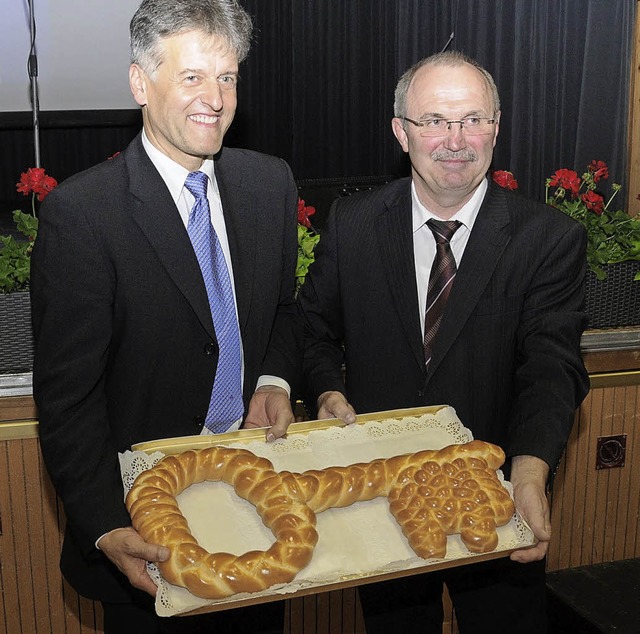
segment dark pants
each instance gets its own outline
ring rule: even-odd
[[[284,601],[279,601],[232,609],[202,615],[178,617],[160,617],[155,614],[153,599],[149,596],[149,600],[138,603],[103,603],[105,634],[232,634],[282,634],[284,627]]]
[[[455,610],[460,633],[481,634],[547,634],[545,561],[526,564],[511,562],[507,557],[491,561],[467,565],[447,570],[406,577],[399,579],[360,586],[359,591],[367,634],[384,634],[397,631],[403,634],[441,634],[443,618],[442,599],[443,583],[447,585]]]

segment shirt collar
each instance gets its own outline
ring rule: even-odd
[[[142,133],[142,144],[150,159],[158,171],[167,186],[174,201],[177,201],[180,196],[186,180],[189,171],[156,148],[151,142],[143,128]],[[214,161],[210,159],[206,159],[198,170],[207,174],[215,192],[217,193],[217,184],[215,178]]]
[[[449,219],[461,222],[470,232],[474,224],[488,188],[488,181],[485,177],[477,188],[469,201],[457,212]],[[430,219],[442,220],[427,209],[419,200],[417,194],[413,179],[411,183],[412,205],[412,213],[413,231],[414,233],[419,229]]]

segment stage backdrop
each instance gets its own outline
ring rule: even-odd
[[[514,171],[524,193],[537,198],[544,196],[544,178],[560,167],[581,169],[594,158],[609,163],[612,180],[624,183],[631,46],[637,0],[259,0],[240,0],[255,19],[255,42],[248,60],[242,65],[238,112],[228,142],[278,155],[289,161],[298,179],[351,176],[404,175],[409,167],[391,132],[393,91],[399,75],[416,60],[442,49],[452,32],[455,36],[449,45],[478,59],[495,77],[502,99],[502,124],[493,167]],[[59,180],[104,158],[123,147],[141,123],[127,92],[127,24],[138,0],[84,0],[36,0],[42,113],[41,164]],[[0,113],[0,211],[12,208],[19,200],[13,188],[20,172],[34,163],[29,110],[23,99],[28,90],[24,39],[28,34],[24,0],[0,0],[0,27],[15,37],[22,28],[22,41],[0,39],[0,104],[5,104],[6,77],[18,83],[23,105],[11,101],[13,112]],[[63,64],[56,57],[63,48],[67,54]]]
[[[391,132],[394,87],[401,73],[418,60],[442,49],[454,32],[449,48],[460,50],[479,60],[495,77],[502,101],[501,129],[494,160],[495,169],[511,169],[517,176],[523,191],[531,196],[542,197],[545,176],[562,167],[581,169],[593,159],[606,160],[617,183],[625,178],[628,90],[636,0],[327,0],[285,1],[241,0],[255,17],[257,40],[243,73],[241,106],[243,143],[287,157],[300,177],[406,173],[408,167]]]

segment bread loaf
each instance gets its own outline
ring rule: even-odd
[[[497,545],[496,527],[508,523],[514,512],[514,505],[508,493],[497,478],[496,471],[504,462],[504,453],[498,446],[479,441],[468,443],[346,466],[307,471],[303,473],[276,472],[271,462],[243,449],[213,447],[166,457],[155,466],[139,475],[125,500],[133,526],[147,542],[164,545],[170,549],[170,559],[157,565],[166,581],[186,588],[196,596],[207,599],[221,599],[240,592],[255,592],[277,584],[290,582],[310,561],[317,540],[316,513],[332,507],[343,507],[382,496],[388,497],[391,511],[416,554],[422,558],[445,557],[448,534],[458,533],[471,552],[478,553],[493,551]],[[253,551],[237,556],[226,553],[209,553],[198,544],[178,506],[176,496],[190,485],[204,480],[223,481],[232,486],[238,495],[252,503],[265,524],[274,533],[275,541],[267,551]]]

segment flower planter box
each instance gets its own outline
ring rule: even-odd
[[[590,318],[589,329],[600,329],[640,325],[640,283],[633,280],[634,275],[640,270],[640,261],[630,261],[603,267],[607,272],[607,279],[600,281],[589,270],[586,282],[586,309]],[[32,371],[33,359],[33,339],[31,327],[31,316],[29,291],[19,291],[7,294],[0,294],[0,374],[8,374],[28,372]]]
[[[633,277],[640,269],[640,261],[628,261],[602,267],[607,273],[607,277],[601,281],[589,270],[587,274],[586,287],[586,310],[590,318],[588,328],[599,329],[640,325],[640,281],[634,281]]]
[[[33,339],[31,321],[31,314],[29,290],[4,294],[0,293],[0,374],[9,374],[31,372],[33,363]]]

